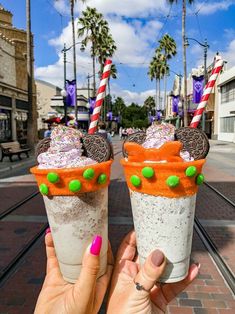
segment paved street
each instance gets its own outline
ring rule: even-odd
[[[197,279],[168,306],[167,314],[182,314],[186,313],[197,314],[232,314],[235,310],[235,302],[232,294],[197,234],[194,233],[192,256],[192,260],[202,263],[200,273]],[[20,263],[15,266],[14,271],[5,281],[1,288],[0,303],[0,314],[32,313],[45,273],[44,235],[26,254]],[[16,254],[29,243],[45,224],[46,216],[41,196],[37,195],[1,221],[0,234],[0,270],[3,270]],[[212,237],[223,256],[234,271],[235,260],[234,255],[235,236],[234,211],[209,189],[204,185],[200,190],[198,196],[196,214]],[[121,150],[122,143],[114,138],[115,158],[112,168],[112,180],[109,191],[109,237],[115,254],[122,237],[133,228],[131,209],[127,187],[119,161],[122,157]],[[211,184],[219,184],[223,194],[225,187],[235,184],[235,166],[231,165],[230,172],[227,171],[228,163],[235,155],[235,144],[224,145],[214,142],[210,153],[207,159],[207,164],[204,171],[207,179]],[[3,179],[0,180],[0,188],[2,193],[1,212],[36,190],[34,180],[26,168],[21,170],[12,170],[16,177]],[[234,189],[230,193],[234,198]],[[106,313],[103,307],[100,313]]]

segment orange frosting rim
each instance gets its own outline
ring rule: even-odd
[[[39,189],[43,195],[48,196],[54,196],[61,195],[68,196],[80,194],[90,192],[94,192],[100,189],[108,186],[110,182],[110,175],[111,165],[114,160],[109,160],[104,162],[85,166],[84,167],[68,168],[57,168],[39,169],[37,165],[30,169],[30,172],[35,175]],[[88,179],[83,176],[84,172],[88,169],[93,169],[94,175],[92,178]],[[51,173],[55,174],[59,177],[58,182],[50,182],[47,175]],[[79,186],[79,189],[75,191],[70,190],[70,184],[75,181],[75,186]],[[43,188],[43,194],[42,191],[42,186]]]

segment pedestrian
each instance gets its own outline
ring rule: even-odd
[[[50,124],[48,124],[48,128],[44,133],[44,138],[49,137],[51,136],[52,128]]]
[[[110,134],[106,131],[106,126],[104,122],[100,122],[98,126],[98,131],[97,133],[105,138],[111,143],[112,143],[112,138]]]
[[[157,283],[164,270],[166,263],[166,259],[162,252],[157,249],[150,254],[141,268],[137,253],[135,232],[131,231],[124,239],[118,250],[107,302],[106,314],[149,313],[165,313],[167,305],[195,279],[199,271],[200,265],[192,264],[189,270],[188,276],[182,281],[175,283],[169,283],[163,286]],[[108,261],[107,270],[105,274],[97,279],[97,275],[99,271],[99,257],[101,249],[101,242],[97,245],[95,236],[83,258],[81,273],[79,278],[75,284],[70,284],[64,280],[60,271],[58,260],[56,256],[53,241],[50,231],[48,229],[45,239],[47,259],[47,266],[46,275],[42,289],[38,298],[34,314],[39,314],[46,313],[50,314],[59,313],[67,314],[80,313],[85,314],[98,313],[102,303],[111,278],[114,262],[110,246],[107,254]]]

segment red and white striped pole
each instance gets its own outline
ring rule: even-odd
[[[101,108],[105,95],[106,86],[110,75],[110,73],[112,62],[111,60],[106,60],[103,71],[102,77],[100,83],[99,89],[98,90],[95,104],[92,116],[91,115],[91,120],[88,132],[88,134],[94,134],[97,128],[98,123],[100,114]]]
[[[220,56],[216,56],[216,61],[211,75],[208,82],[205,87],[203,93],[201,100],[195,112],[192,120],[190,124],[190,127],[194,128],[198,128],[197,127],[200,121],[202,114],[205,109],[206,105],[212,90],[215,84],[217,78],[223,66],[224,61],[222,60]]]

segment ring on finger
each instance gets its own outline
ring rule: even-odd
[[[149,293],[151,291],[146,289],[143,287],[144,286],[139,283],[134,281],[136,280],[133,280],[134,284],[135,284],[136,290],[140,291],[144,291]]]

